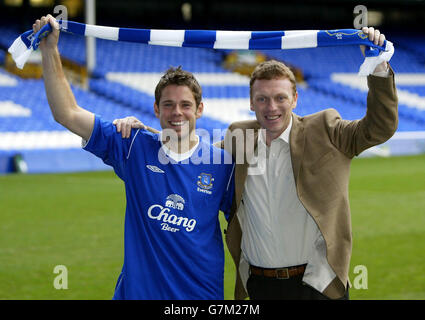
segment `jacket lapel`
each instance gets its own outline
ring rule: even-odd
[[[304,125],[301,118],[296,115],[295,113],[292,114],[293,122],[292,128],[290,134],[290,151],[292,164],[294,175],[295,182],[297,186],[299,173],[303,156],[304,150],[305,140]]]
[[[249,164],[246,163],[242,164],[236,165],[235,172],[235,179],[236,183],[235,188],[235,198],[237,206],[238,209],[241,201],[241,200],[245,182],[247,175],[248,165]]]
[[[247,134],[244,127],[244,142],[245,142],[243,146],[237,145],[239,146],[234,146],[233,150],[236,150],[236,148],[241,147],[245,148],[244,153],[244,162],[240,164],[236,163],[235,174],[235,197],[237,208],[238,208],[241,200],[248,171],[249,164],[248,163],[247,155],[253,155],[257,148],[258,134],[261,127],[257,121],[253,121],[246,129],[254,130],[253,134]]]

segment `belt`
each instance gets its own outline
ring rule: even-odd
[[[250,273],[254,275],[267,277],[269,278],[284,279],[288,279],[295,276],[303,274],[305,270],[306,265],[295,266],[291,267],[279,268],[271,269],[273,268],[263,268],[250,265]]]

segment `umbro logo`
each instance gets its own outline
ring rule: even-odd
[[[147,168],[153,172],[158,173],[163,173],[165,172],[156,166],[152,165],[146,165]]]

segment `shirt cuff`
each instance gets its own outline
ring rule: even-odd
[[[372,74],[373,76],[384,77],[386,78],[389,77],[389,67],[387,63],[387,69],[385,70],[373,73]]]

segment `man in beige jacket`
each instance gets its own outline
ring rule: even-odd
[[[366,149],[386,141],[395,133],[398,123],[396,91],[393,72],[385,62],[378,66],[368,80],[367,114],[361,120],[349,121],[342,119],[336,110],[328,109],[302,118],[292,112],[298,102],[294,74],[283,64],[274,60],[258,65],[251,76],[250,85],[251,110],[255,111],[257,120],[231,123],[223,145],[234,157],[242,159],[235,167],[235,205],[227,230],[226,241],[237,268],[235,299],[243,299],[248,295],[252,299],[348,299],[348,276],[352,244],[350,210],[348,196],[349,175],[351,159]],[[382,45],[385,37],[371,27],[363,30],[371,40]],[[241,131],[245,138],[245,151],[236,143]]]
[[[235,299],[243,299],[248,296],[252,299],[348,299],[349,280],[348,276],[352,244],[350,210],[348,196],[349,174],[351,159],[366,149],[386,141],[395,133],[398,123],[396,90],[393,71],[385,61],[368,78],[369,91],[365,118],[353,121],[343,120],[335,109],[328,109],[302,118],[294,113],[298,97],[294,75],[284,64],[276,61],[268,61],[257,66],[251,77],[250,84],[251,111],[255,111],[257,120],[237,122],[230,125],[222,144],[236,159],[234,204],[226,234],[227,245],[236,265]],[[370,40],[382,46],[385,36],[372,28],[364,28],[363,32],[368,35]],[[123,130],[131,124],[134,119],[122,125]]]

